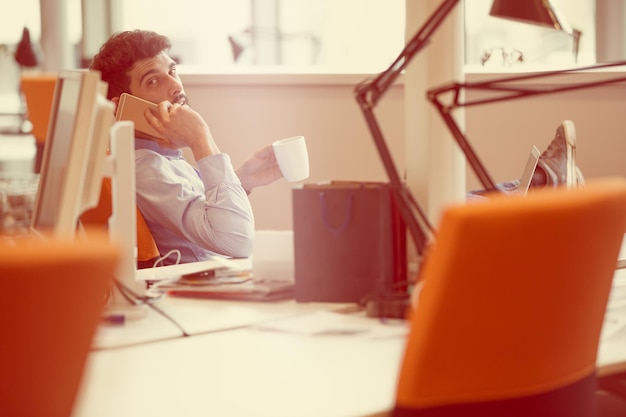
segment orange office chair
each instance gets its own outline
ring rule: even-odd
[[[21,238],[12,242],[0,238],[0,280],[2,287],[0,294],[0,327],[2,331],[2,345],[0,359],[0,416],[37,416],[66,417],[70,415],[82,376],[85,362],[110,289],[111,280],[119,256],[118,249],[110,244],[105,236],[93,235],[89,242],[47,241]]]
[[[40,172],[41,165],[44,147],[53,99],[55,86],[57,78],[57,74],[23,74],[21,77],[21,89],[26,101],[26,106],[29,119],[33,126],[32,134],[35,138],[37,150],[36,153],[35,172]]]
[[[596,358],[600,333],[613,275],[626,224],[626,181],[619,179],[588,181],[586,188],[535,192],[526,197],[495,197],[484,202],[449,208],[443,213],[437,237],[423,265],[421,291],[415,294],[415,304],[410,317],[410,332],[398,382],[394,416],[578,416],[596,416]]]
[[[137,232],[137,267],[151,267],[160,255],[156,243],[142,214],[138,208],[136,208]],[[112,187],[110,178],[104,178],[99,202],[97,207],[88,211],[81,216],[81,222],[85,225],[92,228],[97,227],[106,228],[108,224],[108,220],[112,214]]]

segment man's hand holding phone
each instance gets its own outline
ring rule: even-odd
[[[197,160],[209,155],[221,152],[212,137],[208,126],[198,113],[185,104],[173,103],[166,100],[156,104],[132,95],[125,93],[120,96],[116,118],[118,120],[132,120],[135,124],[135,130],[139,132],[138,137],[144,137],[156,141],[163,148],[177,149],[189,146]]]
[[[158,106],[154,103],[126,93],[123,93],[120,97],[116,113],[116,121],[124,120],[133,121],[136,133],[138,137],[145,137],[147,134],[147,138],[152,139],[166,139],[159,132],[150,125],[144,116],[146,109],[152,109],[157,110]]]

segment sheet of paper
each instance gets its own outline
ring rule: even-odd
[[[298,316],[267,322],[254,327],[258,330],[273,331],[312,336],[356,336],[371,338],[396,337],[405,337],[408,332],[408,324],[402,320],[384,320],[365,317],[363,314],[346,314],[323,311],[319,311],[315,313]]]

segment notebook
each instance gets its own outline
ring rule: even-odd
[[[172,296],[215,299],[226,300],[249,301],[275,301],[289,299],[294,297],[295,285],[293,282],[280,281],[259,281],[251,279],[236,283],[231,284],[203,285],[189,285],[163,282],[157,285],[158,289],[167,291],[168,294]]]

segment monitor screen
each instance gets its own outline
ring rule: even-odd
[[[37,232],[58,237],[74,237],[80,214],[85,210],[83,195],[86,187],[91,187],[86,181],[91,153],[95,135],[100,136],[95,127],[102,124],[98,116],[107,102],[101,94],[105,90],[98,71],[73,70],[60,72],[56,85],[45,144],[39,185],[34,205],[31,226]]]

